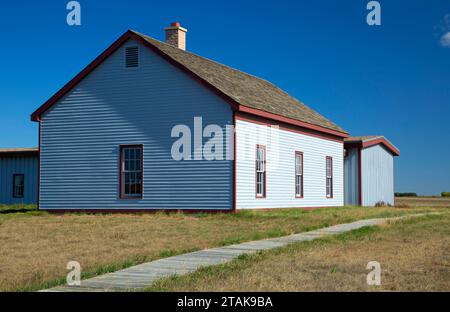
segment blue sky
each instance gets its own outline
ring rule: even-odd
[[[450,36],[443,36],[450,31],[450,0],[416,1],[397,0],[381,1],[382,26],[369,27],[366,22],[366,0],[274,1],[140,1],[134,0],[120,1],[81,0],[82,26],[72,28],[66,24],[66,0],[22,2],[16,1],[3,2],[0,6],[0,31],[3,43],[0,52],[0,147],[20,147],[37,146],[37,124],[30,122],[29,115],[130,27],[160,40],[164,38],[163,27],[174,21],[179,21],[188,29],[187,46],[188,50],[269,80],[332,120],[353,135],[383,134],[402,151],[401,157],[396,159],[396,191],[410,191],[422,194],[435,194],[450,190],[450,49]]]

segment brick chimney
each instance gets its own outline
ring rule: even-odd
[[[174,22],[168,27],[164,29],[166,33],[166,43],[176,47],[183,50],[186,50],[186,37],[187,29],[181,27],[179,22]]]

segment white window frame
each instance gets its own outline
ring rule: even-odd
[[[295,197],[298,198],[303,198],[304,196],[304,157],[303,152],[297,151],[295,153]]]
[[[255,171],[255,188],[256,198],[265,198],[266,196],[266,147],[262,145],[257,145],[256,148]]]
[[[329,198],[333,198],[333,158],[329,156],[327,156],[326,159],[326,169],[325,167],[326,175],[326,197]]]

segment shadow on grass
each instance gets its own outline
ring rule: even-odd
[[[34,211],[39,211],[36,209],[27,209],[23,208],[25,209],[12,209],[4,210],[0,210],[0,214],[7,214],[20,213],[24,213]]]

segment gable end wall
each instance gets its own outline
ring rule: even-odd
[[[136,69],[125,69],[123,51],[126,46],[139,44],[131,40],[115,52],[65,96],[43,114],[41,124],[41,154],[40,209],[198,209],[233,209],[233,161],[174,161],[171,156],[171,147],[176,138],[171,138],[172,127],[178,124],[188,125],[193,132],[194,116],[203,116],[203,125],[214,124],[224,127],[233,123],[233,115],[229,105],[215,94],[144,46],[140,45],[140,67]],[[144,197],[138,200],[121,200],[119,192],[120,144],[144,144]]]
[[[362,206],[374,206],[377,202],[382,201],[391,205],[394,205],[394,158],[391,152],[382,145],[378,144],[361,150],[361,156],[362,202]]]

